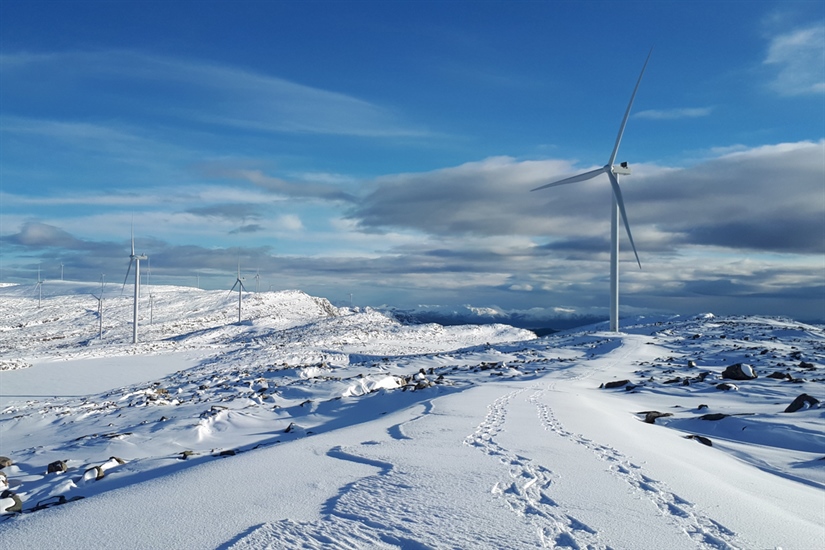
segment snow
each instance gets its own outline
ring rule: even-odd
[[[0,497],[0,548],[509,548],[524,547],[611,548],[825,548],[825,410],[817,404],[789,414],[782,411],[801,393],[824,400],[825,330],[786,319],[753,317],[648,317],[625,321],[620,335],[596,325],[545,337],[504,325],[469,326],[405,325],[379,310],[336,308],[327,301],[297,291],[244,294],[243,322],[237,323],[237,295],[172,287],[152,287],[152,323],[148,303],[142,305],[141,344],[131,345],[131,296],[104,296],[104,337],[98,338],[97,300],[88,296],[89,285],[66,283],[39,304],[30,287],[0,286],[0,453],[15,463],[4,468],[9,492]],[[758,378],[737,382],[739,392],[718,390],[724,368],[737,362],[751,367]],[[14,503],[11,491],[23,501],[23,513],[1,512]],[[67,463],[66,473],[45,473],[56,460]],[[622,379],[629,383],[611,390],[599,386]],[[644,422],[649,411],[663,413],[651,423]]]

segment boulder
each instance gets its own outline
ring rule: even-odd
[[[721,383],[716,385],[716,388],[723,391],[738,391],[738,387],[734,384],[730,383]]]
[[[699,417],[700,420],[712,421],[716,421],[720,420],[729,416],[729,415],[721,413],[709,413],[711,414],[706,414]]]
[[[766,376],[769,378],[785,380],[785,379],[790,380],[793,378],[789,373],[777,371],[774,371],[774,372]]]
[[[757,374],[750,365],[742,363],[738,363],[726,367],[722,374],[722,379],[743,380],[751,380],[757,378]]]
[[[5,456],[0,456],[0,469],[13,465],[13,461],[9,458]]]
[[[17,513],[22,512],[22,502],[18,495],[14,492],[9,490],[4,490],[0,495],[0,513]]]
[[[710,446],[712,447],[712,443],[710,439],[706,437],[694,434],[692,435],[685,436],[686,439],[689,439],[697,441],[703,444],[703,445]]]
[[[62,460],[58,460],[49,464],[47,467],[47,473],[51,474],[52,473],[62,473],[67,471],[67,466],[66,462]]]
[[[796,397],[788,407],[786,408],[784,412],[789,413],[798,411],[802,409],[812,408],[816,406],[820,403],[819,400],[807,394],[803,393]]]
[[[658,418],[673,416],[673,413],[664,413],[657,411],[644,411],[637,414],[645,415],[644,422],[651,424],[655,424],[655,420]]]
[[[616,380],[618,381],[613,381],[601,384],[600,388],[606,389],[610,389],[619,388],[625,386],[631,382],[628,380]]]

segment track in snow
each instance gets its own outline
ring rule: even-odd
[[[487,415],[476,431],[465,439],[465,443],[499,459],[501,463],[509,467],[509,478],[494,485],[492,492],[504,499],[511,510],[531,521],[536,528],[542,546],[581,549],[609,549],[609,545],[596,530],[567,513],[552,497],[552,486],[557,475],[552,470],[537,464],[530,458],[509,451],[496,442],[496,437],[503,429],[508,410],[514,398],[526,390],[520,389],[501,396],[489,405]],[[557,419],[549,405],[541,399],[546,391],[537,387],[527,400],[536,408],[538,417],[544,429],[584,447],[593,453],[596,458],[606,463],[611,474],[631,486],[633,490],[653,502],[667,521],[689,536],[697,548],[731,550],[745,547],[743,541],[733,532],[696,509],[694,505],[668,489],[665,484],[645,475],[641,467],[617,450],[566,430]]]

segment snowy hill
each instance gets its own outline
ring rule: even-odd
[[[0,548],[456,548],[818,548],[825,540],[825,416],[817,401],[825,398],[825,333],[822,328],[774,318],[661,317],[631,320],[617,336],[597,325],[537,339],[533,333],[504,325],[460,326],[406,325],[379,311],[333,307],[328,301],[297,291],[243,294],[242,322],[238,323],[237,294],[158,286],[144,292],[139,345],[131,345],[131,296],[104,295],[102,340],[94,286],[65,283],[61,293],[38,298],[29,287],[0,287],[0,455],[9,459],[0,476]]]

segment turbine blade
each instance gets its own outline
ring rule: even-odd
[[[608,170],[608,167],[604,167],[573,176],[551,183],[533,189],[530,191],[535,191],[548,188],[576,182],[585,181],[591,179]]]
[[[629,115],[637,92],[648,62],[652,53],[652,49],[651,49],[646,59],[629,102],[620,127],[615,144],[607,165],[612,167],[615,161]]]
[[[234,286],[230,289],[229,293],[233,292],[234,290],[237,286],[240,281],[239,280],[235,280],[237,281],[232,285]]]
[[[640,269],[642,268],[632,235],[626,213],[622,195],[618,180],[612,172],[608,171],[608,175],[610,179],[611,184],[621,215],[623,221],[635,256]]]
[[[123,287],[125,288],[125,285],[128,280],[128,279],[132,264],[135,261],[132,259],[130,259],[129,266],[128,266],[126,275],[124,279]]]

